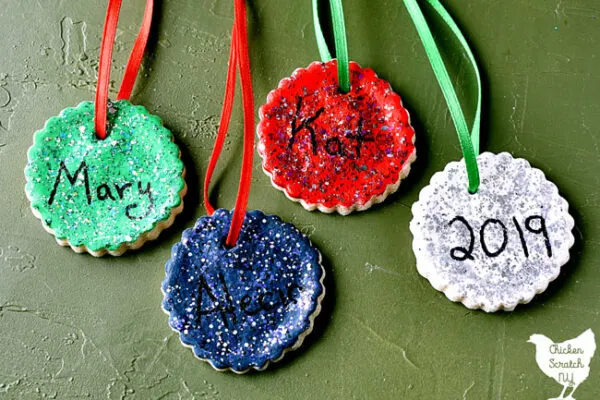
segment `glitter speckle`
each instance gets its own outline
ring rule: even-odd
[[[230,368],[240,373],[251,368],[263,369],[269,361],[277,360],[285,350],[297,344],[300,335],[311,329],[311,320],[317,315],[324,290],[321,282],[324,274],[322,268],[308,268],[320,264],[320,255],[307,238],[292,225],[281,221],[277,216],[265,216],[261,211],[248,211],[237,245],[229,250],[223,245],[231,222],[231,212],[220,208],[210,217],[201,217],[193,229],[186,229],[182,241],[173,247],[172,257],[166,265],[166,275],[162,287],[164,294],[163,307],[169,314],[169,325],[180,333],[182,342],[192,347],[197,357],[208,361],[217,369]]]

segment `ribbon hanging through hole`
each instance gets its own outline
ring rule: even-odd
[[[112,55],[122,0],[109,0],[103,31],[99,61],[98,76],[95,100],[95,109],[94,122],[96,135],[100,139],[105,139],[107,136],[107,106],[109,99],[110,72],[112,61]],[[121,85],[117,96],[117,100],[129,100],[139,71],[149,36],[154,6],[154,0],[147,0],[144,13],[142,24],[130,55],[128,61]]]
[[[338,78],[338,84],[339,88],[342,93],[348,93],[350,89],[349,62],[347,39],[342,2],[341,0],[329,0],[334,37],[335,49],[335,56],[337,60]],[[315,30],[316,40],[322,62],[330,61],[333,58],[330,52],[323,33],[320,21],[319,12],[319,0],[312,0],[313,12],[313,22]]]
[[[214,214],[214,207],[210,204],[209,193],[210,184],[216,165],[221,153],[228,129],[233,105],[236,80],[236,68],[239,68],[242,94],[244,121],[244,141],[241,173],[238,191],[229,232],[225,244],[229,247],[234,247],[237,242],[245,218],[251,183],[254,146],[254,106],[247,34],[246,9],[244,0],[234,0],[234,18],[224,99],[216,141],[208,165],[203,192],[206,210],[209,215]]]
[[[477,163],[477,157],[479,153],[482,89],[480,73],[474,56],[464,36],[450,15],[438,0],[426,0],[433,9],[438,14],[460,43],[464,50],[476,76],[478,95],[477,104],[472,127],[470,131],[463,111],[452,82],[433,36],[417,0],[403,0],[406,7],[413,21],[446,101],[457,132],[466,167],[469,184],[468,188],[470,193],[477,193],[480,183],[479,169]]]

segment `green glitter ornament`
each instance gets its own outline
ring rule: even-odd
[[[155,239],[163,229],[169,227],[183,208],[183,197],[186,193],[185,168],[180,158],[180,152],[170,131],[163,126],[159,118],[151,114],[142,106],[133,105],[126,99],[109,104],[108,121],[109,131],[107,139],[98,139],[94,131],[94,104],[84,101],[75,108],[68,108],[46,122],[45,127],[34,134],[34,143],[28,151],[28,163],[25,169],[26,191],[34,215],[40,219],[45,229],[54,235],[61,246],[69,246],[77,252],[88,252],[97,257],[105,254],[120,255],[129,249],[138,249],[148,240]]]

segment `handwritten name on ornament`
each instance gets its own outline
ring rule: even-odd
[[[272,291],[267,290],[263,292],[261,289],[251,290],[240,296],[240,299],[234,299],[231,294],[225,278],[222,273],[218,273],[217,277],[221,285],[223,292],[223,296],[219,297],[215,289],[210,286],[201,274],[198,285],[197,309],[196,320],[199,325],[203,316],[218,313],[225,325],[229,327],[230,319],[235,323],[237,323],[236,314],[240,313],[250,316],[255,315],[261,312],[268,312],[281,306],[286,307],[290,304],[297,302],[293,294],[305,290],[300,286],[293,283],[284,290],[277,288]],[[207,297],[208,302],[203,302],[203,297]]]
[[[350,159],[357,159],[361,157],[361,152],[364,143],[375,141],[372,137],[366,135],[363,128],[364,122],[362,118],[359,119],[354,133],[347,133],[343,140],[339,137],[329,137],[320,146],[317,139],[317,135],[313,123],[320,117],[324,110],[324,107],[319,108],[312,117],[301,119],[299,115],[302,105],[302,96],[298,101],[296,111],[291,123],[291,134],[288,143],[288,149],[291,150],[296,142],[297,135],[304,130],[310,135],[310,141],[313,154],[318,155],[319,151],[323,151],[332,156],[338,156]]]
[[[58,190],[59,185],[65,178],[72,188],[82,184],[78,181],[81,181],[85,189],[85,194],[88,205],[91,205],[95,198],[98,201],[115,201],[118,199],[123,200],[127,192],[135,193],[134,182],[127,182],[120,185],[115,182],[112,186],[107,183],[100,183],[95,189],[93,193],[90,183],[90,176],[88,166],[85,161],[81,162],[75,172],[71,173],[64,162],[65,161],[61,161],[59,170],[51,193],[48,200],[48,204],[52,205],[55,200]],[[151,183],[149,182],[144,186],[141,181],[137,181],[137,194],[142,197],[147,197],[148,201],[148,205],[146,211],[136,216],[134,210],[139,207],[139,203],[131,203],[125,207],[125,213],[127,217],[132,220],[140,220],[146,217],[154,208],[154,199],[152,195]]]

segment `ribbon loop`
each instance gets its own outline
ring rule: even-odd
[[[107,119],[107,108],[113,48],[122,0],[109,0],[104,26],[99,60],[98,77],[95,100],[95,120],[94,120],[96,135],[101,139],[105,139],[107,135],[106,129]],[[153,0],[147,0],[141,27],[128,60],[126,68],[117,98],[118,100],[129,99],[139,71],[148,39],[151,25],[154,5]]]
[[[237,51],[237,36],[234,22],[231,39],[224,98],[218,130],[217,137],[211,155],[207,169],[204,183],[203,192],[205,207],[208,215],[212,215],[215,211],[210,202],[209,193],[210,184],[214,171],[222,150],[227,134],[232,112],[235,91],[236,81]]]
[[[456,129],[466,166],[469,183],[469,192],[476,193],[480,184],[479,170],[477,163],[477,155],[479,155],[482,88],[479,70],[474,56],[464,36],[450,15],[438,0],[426,0],[441,18],[461,44],[467,56],[476,75],[478,98],[473,124],[470,133],[466,120],[451,79],[445,66],[442,57],[420,7],[416,0],[403,0],[406,7],[413,21],[446,101],[454,124]]]
[[[335,49],[335,55],[337,59],[338,75],[338,86],[343,93],[350,92],[349,62],[347,39],[342,2],[341,0],[329,0],[330,5],[332,22],[334,35]],[[318,49],[323,62],[331,61],[332,57],[325,39],[320,22],[319,13],[319,0],[312,0],[313,12],[313,20]]]
[[[244,123],[244,141],[240,181],[231,223],[226,242],[227,246],[232,247],[236,244],[245,218],[251,183],[254,147],[254,105],[248,44],[245,0],[235,0],[234,19],[224,99],[217,137],[207,169],[203,192],[206,210],[210,216],[215,212],[210,202],[208,194],[212,177],[226,137],[230,121],[233,104],[236,81],[236,66],[239,67],[242,92]]]

